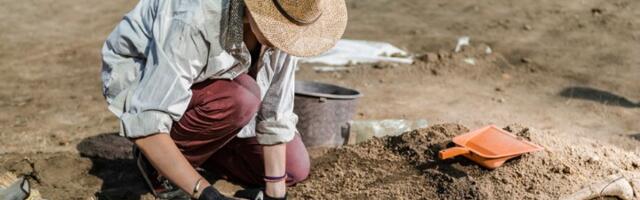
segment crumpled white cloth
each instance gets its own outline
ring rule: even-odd
[[[318,56],[305,58],[301,58],[299,62],[310,63],[317,63],[329,65],[342,65],[364,63],[393,62],[398,63],[409,64],[413,63],[413,59],[407,56],[407,52],[404,51],[388,43],[371,41],[343,39],[338,41],[334,47],[328,51]],[[392,57],[392,55],[399,55],[402,57]]]

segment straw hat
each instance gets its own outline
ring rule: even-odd
[[[347,10],[345,0],[245,0],[245,3],[259,30],[270,43],[277,48],[295,56],[312,56],[320,54],[333,47],[343,34],[347,23]]]

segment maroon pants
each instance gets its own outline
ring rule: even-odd
[[[259,88],[254,79],[248,75],[244,74],[232,80],[210,80],[196,84],[192,88],[192,98],[188,107],[182,118],[174,124],[170,135],[188,161],[194,166],[219,173],[232,181],[247,185],[255,186],[264,185],[264,168],[262,147],[255,138],[236,138],[237,133],[254,117],[260,105]],[[308,154],[300,136],[296,135],[294,139],[286,144],[286,162],[287,184],[291,185],[306,179],[309,173],[310,162]]]

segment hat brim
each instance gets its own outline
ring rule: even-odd
[[[321,1],[322,14],[317,21],[311,24],[302,26],[295,24],[281,14],[272,0],[250,0],[245,3],[259,30],[270,43],[277,48],[291,55],[305,57],[318,55],[330,49],[342,36],[346,28],[347,22],[347,10],[345,0],[325,0]]]

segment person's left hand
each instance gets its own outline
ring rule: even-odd
[[[231,200],[231,198],[228,198],[223,195],[219,193],[219,191],[212,186],[207,186],[202,192],[198,198],[198,200]]]
[[[240,198],[248,199],[253,200],[284,200],[288,199],[286,193],[285,196],[281,198],[276,198],[268,196],[264,191],[264,188],[254,188],[252,189],[247,189],[236,192],[234,196]]]

